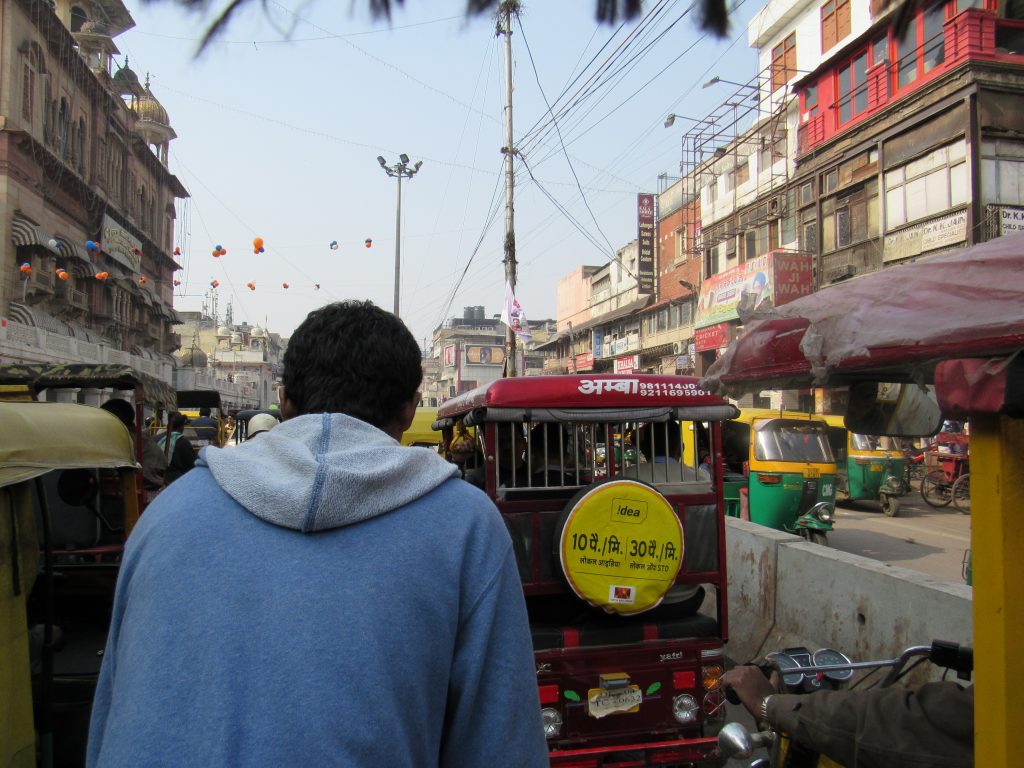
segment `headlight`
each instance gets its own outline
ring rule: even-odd
[[[682,694],[673,697],[673,715],[678,722],[686,724],[695,722],[697,718],[697,713],[699,709],[698,703],[694,697],[688,694]]]
[[[818,518],[821,522],[826,523],[830,523],[833,519],[833,515],[831,509],[824,507],[818,512]]]
[[[563,723],[562,717],[559,711],[553,708],[543,708],[541,711],[543,728],[546,739],[550,739],[555,738],[560,735]]]

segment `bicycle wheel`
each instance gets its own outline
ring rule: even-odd
[[[951,485],[945,481],[944,473],[940,470],[934,470],[925,475],[921,482],[920,491],[923,500],[931,506],[938,508],[948,506],[952,500]]]
[[[971,514],[969,473],[961,476],[953,483],[951,491],[952,501],[956,509],[965,514]]]

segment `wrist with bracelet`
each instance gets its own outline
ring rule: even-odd
[[[769,703],[774,694],[769,694],[762,699],[758,712],[759,722],[766,723],[768,722],[768,709]]]

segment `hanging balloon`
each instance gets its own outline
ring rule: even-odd
[[[247,287],[252,291],[256,291],[256,285],[254,281],[251,281],[247,283]]]
[[[339,249],[338,241],[336,240],[332,240],[329,245],[330,249],[335,250]]]
[[[173,255],[177,256],[181,255],[181,252],[180,247],[175,246],[174,251],[173,250]]]
[[[58,278],[62,281],[67,281],[69,278],[69,274],[66,270],[62,270],[57,274]]]
[[[210,282],[211,287],[216,288],[219,286],[219,281],[215,279]]]
[[[372,239],[370,238],[365,238],[367,239],[363,242],[366,248],[370,248],[372,245]]]
[[[95,274],[95,279],[102,281],[106,281],[109,277],[109,273],[104,271],[105,272],[99,272]]]
[[[320,290],[320,284],[316,283],[314,285],[314,289],[316,290]]]
[[[264,253],[264,241],[262,237],[256,236],[253,241],[254,254]]]
[[[285,283],[282,283],[282,287],[285,289],[289,289],[289,285],[286,281]]]
[[[174,279],[173,281],[173,285],[176,287],[181,285],[181,281],[178,279]]]
[[[219,250],[215,249],[212,252],[212,256],[215,257],[215,258],[220,256],[220,254]]]
[[[29,262],[23,262],[19,267],[20,272],[27,277],[32,274],[33,268]]]
[[[58,242],[55,238],[51,238],[48,242],[49,247],[54,250],[58,250],[59,246]]]
[[[140,285],[144,285],[147,283],[147,279],[145,276],[141,276],[138,281]]]

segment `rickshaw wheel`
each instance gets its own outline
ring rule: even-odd
[[[895,517],[898,515],[899,503],[898,499],[894,496],[889,494],[882,494],[880,497],[880,505],[884,514],[889,517]]]
[[[968,515],[971,513],[971,507],[969,477],[969,473],[963,475],[956,480],[952,486],[951,495],[954,506],[961,512]]]
[[[931,506],[937,508],[948,506],[952,500],[951,486],[945,480],[942,470],[934,470],[926,475],[921,481],[920,492],[923,500]]]
[[[827,534],[823,531],[817,529],[807,528],[801,528],[800,532],[802,537],[803,537],[810,543],[824,546],[828,546]]]

